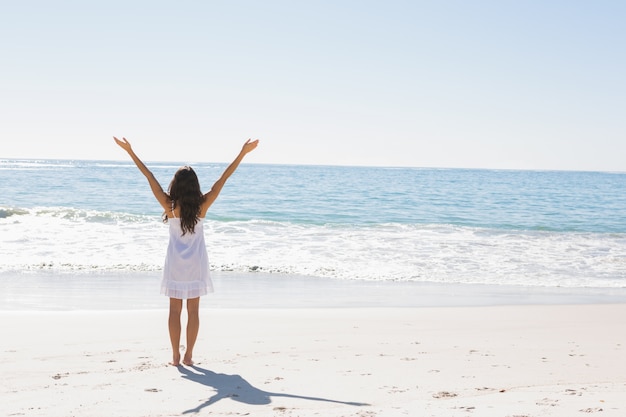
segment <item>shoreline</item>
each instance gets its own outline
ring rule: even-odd
[[[171,356],[167,326],[167,298],[158,294],[161,271],[136,273],[62,273],[0,274],[0,326],[5,330],[0,343],[0,394],[5,400],[0,406],[0,414],[51,417],[78,415],[85,417],[166,417],[196,414],[275,416],[380,417],[414,415],[463,417],[473,413],[482,417],[524,416],[569,417],[583,413],[598,413],[604,417],[622,417],[626,411],[626,362],[622,361],[626,351],[626,289],[549,288],[456,284],[350,281],[256,273],[212,273],[216,293],[202,297],[200,313],[200,331],[194,352],[195,366],[167,366]]]
[[[254,272],[248,273],[212,271],[215,292],[202,297],[202,305],[206,308],[256,308],[260,309],[285,308],[384,308],[454,307],[517,305],[614,304],[626,303],[626,288],[580,288],[446,283],[345,280]],[[32,273],[0,273],[0,311],[129,310],[168,309],[167,298],[159,294],[161,271],[141,272],[87,272],[75,273],[39,271]]]

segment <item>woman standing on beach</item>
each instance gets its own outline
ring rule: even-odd
[[[188,322],[186,332],[187,345],[182,363],[186,365],[193,365],[192,356],[199,329],[199,297],[213,291],[212,284],[209,274],[209,263],[204,239],[203,220],[209,208],[218,196],[228,178],[233,174],[246,154],[255,149],[259,140],[247,140],[235,160],[230,164],[208,192],[203,194],[197,177],[194,170],[188,166],[181,167],[175,174],[166,194],[152,173],[137,156],[127,140],[114,137],[115,142],[128,153],[140,171],[147,179],[155,197],[164,210],[163,219],[168,222],[170,235],[163,273],[161,293],[170,297],[168,326],[173,353],[171,365],[179,366],[181,362],[180,346],[181,328],[181,316],[183,300],[187,300]]]

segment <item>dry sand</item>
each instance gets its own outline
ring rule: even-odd
[[[2,335],[0,343],[0,416],[82,416],[113,417],[203,415],[228,416],[447,416],[514,417],[595,415],[603,417],[626,415],[626,304],[564,305],[423,308],[201,309],[201,327],[193,367],[168,367],[170,356],[165,310],[124,311],[0,312]]]

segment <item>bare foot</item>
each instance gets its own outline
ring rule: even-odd
[[[173,359],[170,363],[169,361],[169,365],[174,366],[180,366],[180,354],[176,355],[174,355]]]
[[[183,360],[183,364],[187,366],[191,366],[195,363],[194,362],[191,358],[187,358],[187,356],[185,356],[185,358]]]

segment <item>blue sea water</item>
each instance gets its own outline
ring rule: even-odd
[[[208,214],[205,233],[213,271],[255,271],[349,280],[398,281],[577,287],[626,288],[626,173],[312,166],[243,164],[233,175]],[[160,220],[161,212],[143,176],[130,161],[0,160],[0,271],[34,272],[39,270],[78,273],[85,271],[155,271],[161,269],[167,241],[167,228]],[[227,165],[215,163],[193,163],[204,190],[208,190]],[[165,189],[180,163],[147,163]]]

